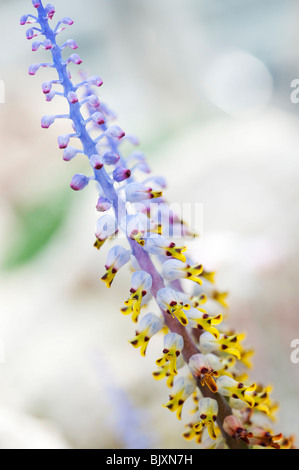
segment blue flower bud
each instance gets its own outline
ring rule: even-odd
[[[118,166],[113,172],[113,179],[117,182],[121,182],[131,177],[131,171],[128,169],[121,166]]]
[[[119,155],[115,154],[117,153],[110,152],[106,152],[103,156],[103,160],[104,164],[109,165],[113,165],[117,164],[120,159]]]
[[[89,178],[87,177],[83,174],[75,174],[72,179],[70,186],[73,190],[78,191],[79,191],[83,189],[87,186],[89,182]]]

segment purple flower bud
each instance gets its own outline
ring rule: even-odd
[[[110,127],[105,131],[106,136],[109,137],[115,138],[120,140],[122,138],[125,136],[125,132],[118,126],[114,125]]]
[[[121,182],[125,180],[126,179],[130,178],[131,174],[131,172],[129,169],[119,166],[113,172],[113,177],[116,182]]]
[[[73,54],[69,57],[68,62],[71,62],[77,65],[80,65],[82,62],[82,60],[78,54]]]
[[[48,94],[51,91],[52,87],[52,82],[50,81],[46,81],[48,82],[43,82],[42,85],[42,90],[44,94]]]
[[[42,128],[48,129],[46,128],[48,128],[54,123],[56,116],[52,115],[45,115],[47,116],[43,116],[41,120],[41,124]]]
[[[103,156],[103,160],[104,164],[109,165],[115,165],[120,160],[120,156],[112,152],[106,152]]]
[[[23,15],[20,19],[20,25],[24,25],[27,24],[27,21],[29,17],[28,13],[27,15]]]
[[[58,144],[60,149],[64,149],[68,146],[70,139],[69,133],[65,135],[60,135],[57,140],[58,140]]]
[[[98,200],[96,207],[96,210],[100,212],[104,212],[109,210],[112,206],[112,204],[109,200],[104,197],[101,196]]]
[[[52,101],[52,100],[56,94],[57,93],[53,90],[52,90],[47,94],[46,95],[46,101]]]
[[[32,44],[32,50],[33,52],[37,51],[42,44],[42,43],[38,41],[34,41]]]
[[[100,102],[98,96],[94,95],[90,95],[92,96],[89,96],[88,100],[88,104],[93,107],[95,107],[95,108],[100,106]]]
[[[92,114],[91,118],[93,122],[99,125],[101,125],[105,123],[105,120],[103,116],[100,112],[96,112]]]
[[[60,23],[62,23],[67,25],[71,25],[75,22],[70,18],[68,17],[64,17],[61,21],[60,19]]]
[[[26,32],[26,36],[28,40],[31,40],[35,35],[34,30],[33,28],[29,28]]]
[[[102,86],[103,82],[103,80],[98,76],[93,76],[88,79],[89,84],[99,87]]]
[[[70,48],[74,50],[78,48],[78,46],[75,40],[71,39],[70,39],[66,41],[66,45],[70,47]]]
[[[44,42],[44,46],[45,50],[49,50],[53,48],[53,45],[51,40],[50,39],[46,39]]]
[[[78,191],[79,191],[83,189],[87,186],[89,182],[89,178],[87,177],[83,174],[75,174],[72,179],[70,186],[73,190]]]
[[[103,166],[103,159],[97,154],[93,154],[90,159],[90,163],[93,168],[97,170],[100,170]]]
[[[53,5],[49,4],[47,4],[45,8],[45,12],[46,12],[48,18],[51,19],[52,19],[55,13],[55,7]]]
[[[70,146],[69,146],[65,148],[63,155],[63,160],[65,161],[69,161],[76,156],[79,151],[79,150]]]
[[[78,97],[76,93],[71,91],[72,92],[69,92],[67,97],[69,102],[72,104],[77,103],[78,101]]]
[[[42,5],[41,4],[40,0],[32,0],[32,5],[33,3],[34,8],[38,8]]]
[[[29,75],[35,75],[37,71],[38,71],[41,66],[40,62],[35,64],[31,64],[29,67],[28,71]]]

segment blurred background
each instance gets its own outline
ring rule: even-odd
[[[137,135],[154,174],[166,174],[169,186],[165,193],[169,201],[181,203],[202,203],[204,210],[204,232],[198,242],[201,260],[207,267],[218,271],[217,286],[230,292],[230,324],[237,330],[247,332],[246,344],[256,349],[252,379],[274,385],[273,398],[281,403],[274,431],[299,435],[299,366],[290,362],[290,342],[299,336],[298,305],[299,243],[298,186],[299,106],[290,101],[291,81],[299,77],[298,2],[273,0],[168,0],[147,2],[138,0],[56,0],[56,17],[71,16],[76,23],[61,37],[77,39],[84,67],[93,75],[98,74],[105,80],[100,95],[119,115],[119,124],[127,133]],[[0,339],[6,352],[0,367],[0,448],[188,448],[196,445],[182,439],[183,423],[161,405],[167,401],[168,393],[165,383],[154,381],[151,374],[161,344],[154,339],[145,360],[127,341],[134,335],[134,325],[118,311],[127,296],[130,282],[126,269],[119,273],[110,291],[100,282],[108,246],[98,252],[93,248],[97,191],[91,186],[82,193],[72,192],[68,185],[74,173],[88,171],[87,163],[79,157],[67,165],[57,147],[57,134],[65,132],[64,123],[57,123],[46,132],[40,126],[40,116],[62,111],[59,100],[45,103],[40,84],[49,77],[45,69],[32,78],[27,75],[28,64],[42,60],[48,53],[31,53],[31,45],[25,38],[25,28],[19,26],[19,16],[33,11],[30,0],[0,0],[1,44],[0,78],[5,87],[5,102],[0,104],[0,247]]]

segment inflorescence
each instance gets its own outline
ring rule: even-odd
[[[272,432],[272,423],[277,406],[270,397],[271,387],[250,382],[246,371],[251,367],[250,358],[252,352],[243,346],[244,335],[231,330],[225,321],[227,314],[227,293],[218,291],[214,283],[214,273],[206,271],[202,265],[191,259],[185,244],[178,246],[173,242],[174,234],[179,234],[182,239],[190,234],[188,227],[169,207],[162,193],[166,185],[164,178],[152,176],[143,152],[135,151],[125,158],[120,151],[121,142],[128,141],[135,146],[139,144],[135,136],[127,136],[119,126],[110,123],[115,119],[114,113],[98,98],[95,89],[104,83],[99,76],[88,77],[81,73],[81,81],[73,85],[69,64],[81,65],[82,59],[75,51],[78,47],[75,40],[69,39],[61,45],[57,44],[58,35],[74,21],[65,16],[52,29],[50,25],[56,11],[52,4],[43,5],[41,0],[31,0],[37,13],[21,16],[20,25],[29,25],[26,35],[27,39],[33,39],[32,50],[44,49],[51,54],[51,62],[35,63],[29,67],[29,74],[34,75],[42,66],[55,70],[58,76],[42,84],[42,90],[48,102],[59,96],[67,100],[69,110],[68,114],[43,116],[41,123],[43,128],[48,128],[58,119],[69,119],[74,132],[57,137],[59,148],[63,150],[63,159],[68,162],[78,155],[86,155],[92,169],[92,175],[75,174],[69,186],[76,191],[83,190],[92,180],[97,185],[99,196],[96,207],[100,215],[96,228],[95,248],[100,249],[106,240],[121,232],[127,238],[128,248],[116,244],[110,249],[102,278],[107,287],[111,286],[116,275],[123,266],[130,264],[133,269],[130,291],[121,311],[124,315],[131,315],[137,331],[130,342],[144,357],[151,338],[160,332],[164,335],[164,347],[156,361],[157,367],[152,376],[158,380],[166,378],[166,383],[170,390],[169,400],[163,405],[181,419],[184,402],[191,396],[194,402],[193,416],[183,435],[188,440],[193,439],[204,448],[293,448],[293,439]],[[224,313],[212,313],[202,306],[218,304]],[[157,303],[155,312],[143,313],[152,298]],[[71,54],[64,60],[63,51],[71,49]]]

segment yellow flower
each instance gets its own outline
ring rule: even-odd
[[[140,352],[142,356],[145,356],[148,343],[151,337],[163,328],[163,321],[158,317],[152,313],[147,313],[141,320],[138,325],[138,329],[136,330],[136,334],[134,339],[129,342],[136,348],[140,347]]]
[[[193,425],[193,429],[197,432],[202,431],[203,427],[206,427],[209,435],[214,441],[217,437],[215,429],[215,422],[217,418],[218,410],[218,405],[216,400],[209,398],[203,398],[199,401],[198,408],[198,412],[194,420],[195,424]]]
[[[243,340],[245,336],[244,334],[234,334],[229,336],[224,334],[220,334],[219,338],[216,339],[213,335],[208,332],[204,332],[200,337],[200,349],[204,354],[216,351],[220,351],[234,356],[240,360],[241,356],[242,346],[239,344],[241,340]]]
[[[147,272],[143,271],[135,271],[132,276],[132,280],[131,284],[132,286],[130,290],[131,294],[129,298],[124,302],[126,306],[120,310],[123,314],[127,315],[132,313],[132,318],[133,322],[137,322],[140,311],[142,304],[143,299],[150,291],[152,284],[152,278]]]
[[[237,399],[241,400],[248,404],[249,407],[252,408],[254,407],[254,400],[248,392],[253,392],[256,388],[256,384],[254,383],[251,385],[247,386],[240,382],[238,382],[232,378],[228,376],[222,375],[224,376],[219,377],[217,381],[218,390],[220,394]]]
[[[195,378],[199,378],[201,381],[201,385],[207,385],[210,390],[214,393],[218,392],[217,391],[217,386],[214,377],[219,378],[219,373],[213,369],[207,358],[203,354],[199,353],[192,356],[189,361],[189,365],[191,372]]]
[[[173,382],[174,376],[170,371],[170,364],[171,364],[168,360],[166,363],[159,367],[159,369],[153,372],[153,376],[155,380],[160,380],[166,377],[167,378],[166,383],[166,384],[170,389],[173,385]],[[173,357],[175,357],[176,359],[176,364],[175,368],[176,370],[181,368],[186,364],[181,354],[177,357],[176,357],[176,353]]]
[[[176,411],[177,418],[180,420],[181,418],[182,408],[184,403],[189,396],[193,393],[195,389],[195,385],[194,380],[188,379],[190,378],[181,377],[174,381],[173,390],[169,397],[169,401],[163,406],[167,408],[172,412]]]
[[[164,262],[162,269],[162,273],[164,278],[169,281],[172,281],[177,279],[184,278],[191,280],[201,285],[202,284],[202,280],[200,277],[203,271],[203,266],[199,264],[200,265],[195,265],[191,266],[187,263],[181,261],[177,259],[171,259]]]
[[[203,329],[213,335],[217,340],[220,336],[219,330],[212,325],[217,325],[221,323],[223,318],[221,314],[214,316],[209,316],[204,309],[196,308],[192,307],[187,313],[187,318],[190,325],[191,326],[202,330]]]
[[[188,325],[188,319],[184,311],[190,309],[189,298],[184,294],[169,287],[160,289],[157,293],[156,300],[161,309],[167,313],[178,319],[183,326]]]
[[[169,373],[172,375],[177,375],[177,359],[181,352],[184,346],[184,342],[182,336],[175,333],[168,333],[164,338],[164,343],[163,356],[156,361],[157,366],[162,366],[169,361]]]

